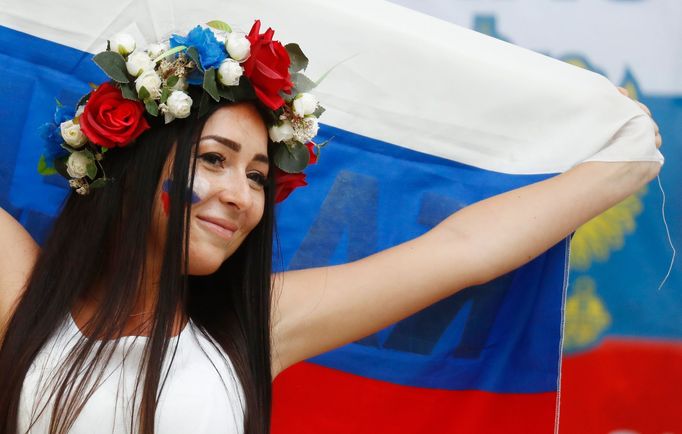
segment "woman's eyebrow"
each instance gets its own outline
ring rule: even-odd
[[[214,135],[208,135],[200,138],[199,142],[208,139],[214,140],[226,146],[236,152],[240,152],[242,148],[241,144],[230,139],[222,136]],[[267,156],[263,154],[259,153],[254,156],[253,160],[269,164],[269,160]]]

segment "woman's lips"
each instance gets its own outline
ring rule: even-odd
[[[235,225],[223,219],[210,217],[206,216],[197,216],[197,218],[202,225],[209,230],[222,238],[226,239],[230,239],[234,233],[238,229]]]

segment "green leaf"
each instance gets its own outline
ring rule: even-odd
[[[76,109],[77,108],[82,105],[85,105],[87,101],[90,97],[91,96],[91,92],[88,92],[88,93],[84,95],[81,97],[76,105]]]
[[[149,92],[146,88],[145,86],[141,86],[138,93],[139,99],[143,100],[144,101],[148,100],[150,97],[151,96]]]
[[[162,104],[166,102],[171,93],[171,92],[170,88],[166,87],[164,87],[161,94],[159,103],[161,103]]]
[[[323,142],[318,144],[316,144],[316,146],[318,149],[318,151],[325,146],[333,139],[336,137],[334,136],[331,137]],[[319,158],[319,153],[318,156]]]
[[[302,171],[307,167],[310,157],[309,151],[306,146],[299,144],[294,145],[293,149],[289,149],[289,146],[283,144],[277,147],[279,148],[275,151],[274,158],[275,164],[282,170],[289,173],[297,173]]]
[[[158,56],[154,59],[153,60],[154,63],[156,63],[163,59],[186,49],[187,47],[183,45],[181,45],[168,50],[164,52]]]
[[[232,32],[231,27],[226,23],[222,21],[217,20],[213,20],[206,23],[208,26],[214,28],[218,30],[224,31],[229,33]]]
[[[55,168],[48,165],[47,163],[44,155],[41,155],[40,159],[38,163],[38,171],[40,174],[45,176],[50,175],[56,174],[57,172]]]
[[[220,99],[220,94],[218,90],[216,79],[216,72],[214,68],[210,68],[204,73],[203,89],[218,103]]]
[[[121,84],[120,88],[123,96],[126,100],[127,99],[135,101],[138,101],[138,96],[132,83],[127,83],[129,84]]]
[[[106,153],[109,149],[110,148],[103,147],[99,147],[101,148],[101,152],[102,154]]]
[[[230,88],[234,96],[235,100],[243,101],[248,100],[252,100],[256,99],[256,95],[252,85],[249,80],[245,76],[241,76],[238,86],[231,86]]]
[[[126,64],[122,55],[116,52],[110,51],[105,51],[94,56],[93,60],[105,73],[108,76],[113,80],[119,83],[126,83],[130,82],[127,73]]]
[[[58,107],[62,107],[63,105],[56,97],[55,99],[56,103]]]
[[[318,118],[323,114],[326,109],[320,105],[318,104],[317,108],[316,109],[312,114],[316,117]]]
[[[295,91],[297,91],[293,93],[298,93],[309,92],[316,87],[316,83],[311,80],[303,74],[298,72],[291,74],[291,79],[294,85]]]
[[[202,92],[202,93],[199,105],[198,113],[198,117],[200,118],[207,114],[210,107],[210,102],[211,98],[209,96],[206,92]]]
[[[109,179],[110,178],[100,178],[95,180],[88,186],[92,189],[100,188],[105,186],[108,183]]]
[[[71,178],[69,174],[68,173],[66,166],[66,161],[68,160],[68,156],[66,156],[59,158],[55,159],[54,163],[54,167],[57,172],[58,173],[62,176],[67,179]]]
[[[187,48],[187,54],[194,62],[199,71],[203,72],[204,70],[201,64],[200,60],[200,56],[198,50],[194,47],[191,47]]]
[[[362,53],[357,53],[341,61],[334,65],[322,75],[319,79],[315,81],[316,85],[318,85],[327,77],[330,72],[343,63],[348,61]]]
[[[289,55],[291,62],[289,68],[290,72],[297,72],[301,70],[305,70],[308,65],[308,59],[303,53],[301,49],[298,44],[294,43],[285,44],[285,48]]]
[[[90,177],[90,180],[94,180],[97,174],[97,167],[94,161],[91,161],[86,167],[86,174],[89,179]]]
[[[170,77],[169,77],[166,82],[166,85],[170,88],[174,87],[178,82],[179,81],[179,77],[174,75]]]
[[[236,101],[234,90],[232,86],[230,87],[222,87],[222,86],[217,89],[221,98],[225,99],[232,102]]]
[[[157,103],[153,100],[147,100],[144,102],[147,112],[149,113],[153,116],[157,116],[158,114],[158,107]]]

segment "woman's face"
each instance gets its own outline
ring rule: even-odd
[[[267,181],[269,164],[267,154],[268,134],[265,124],[254,106],[247,102],[223,107],[214,112],[207,121],[200,136],[196,157],[196,167],[190,216],[189,275],[204,275],[214,273],[222,263],[234,253],[262,217],[265,203],[264,185]],[[167,211],[164,205],[164,191],[169,189],[172,158],[168,158],[159,184],[155,211],[160,223],[155,232],[160,240],[166,233]],[[156,247],[163,247],[159,242]]]

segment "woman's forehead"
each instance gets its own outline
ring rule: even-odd
[[[213,138],[220,142],[220,138],[224,138],[226,141],[234,143],[243,151],[251,153],[261,153],[267,155],[268,133],[265,124],[257,110],[252,104],[246,103],[238,103],[240,104],[227,105],[220,108],[213,113],[209,118],[203,128],[200,139],[209,138]]]

